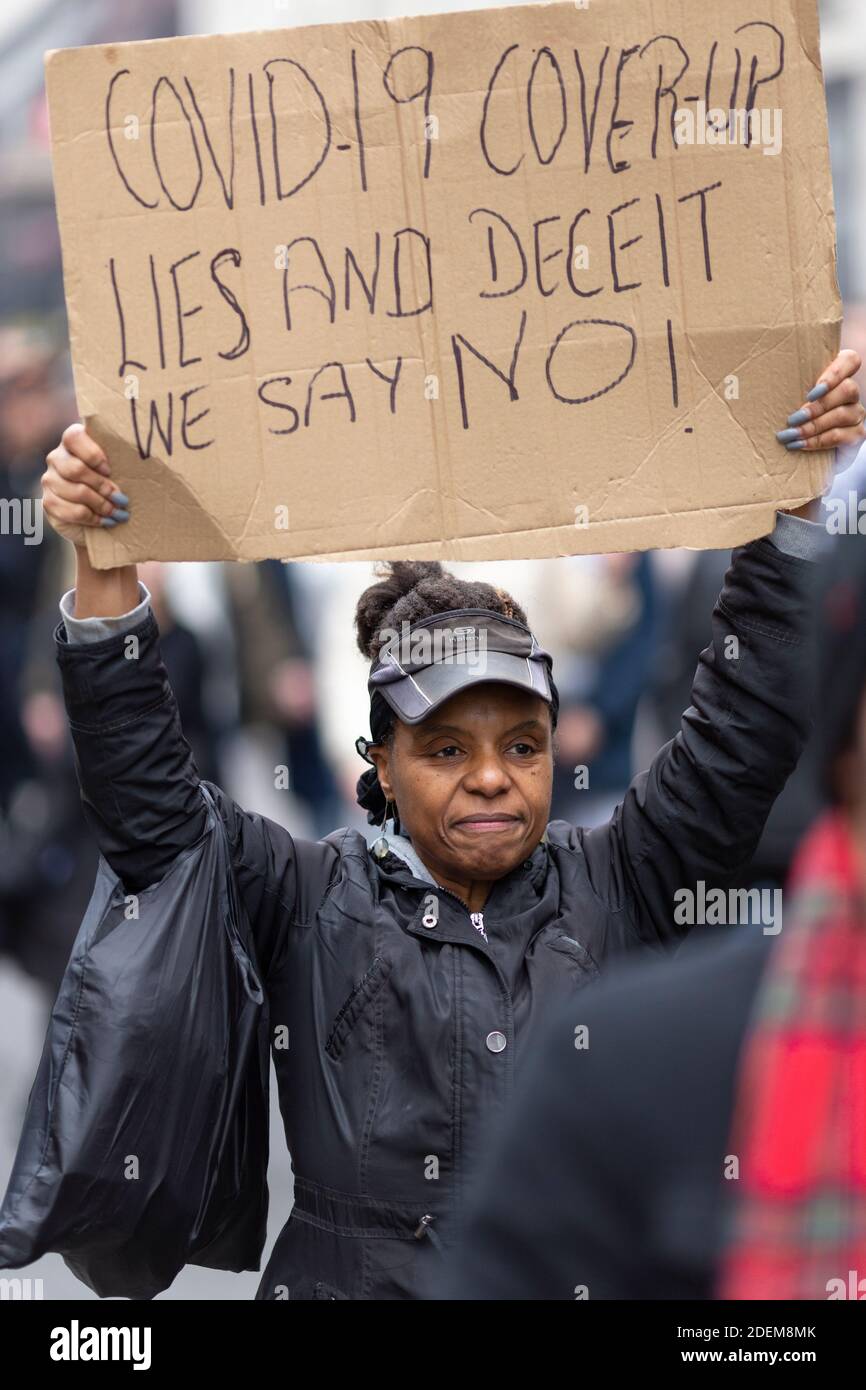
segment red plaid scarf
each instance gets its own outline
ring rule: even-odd
[[[821,820],[800,848],[786,893],[793,898],[789,918],[770,954],[741,1064],[729,1152],[740,1160],[734,1215],[716,1294],[719,1299],[791,1299],[866,1298],[866,908],[854,843],[840,816],[832,813]]]

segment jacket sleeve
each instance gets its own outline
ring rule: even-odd
[[[597,893],[619,910],[622,932],[606,942],[605,951],[642,944],[653,946],[674,939],[689,930],[675,921],[677,890],[741,884],[770,810],[796,764],[810,729],[811,684],[808,651],[813,560],[782,550],[767,537],[735,550],[712,616],[712,642],[700,655],[692,690],[692,703],[682,716],[680,732],[657,755],[648,769],[634,779],[610,822],[581,836],[588,870]]]
[[[55,629],[56,652],[73,742],[84,816],[106,861],[121,880],[127,892],[137,892],[162,879],[178,855],[204,833],[207,815],[191,750],[183,734],[175,700],[161,656],[157,621],[149,608],[141,621],[100,641],[69,642],[63,621]],[[254,933],[259,962],[266,977],[276,962],[289,923],[309,914],[314,899],[323,893],[338,853],[330,844],[295,840],[284,828],[264,816],[244,810],[222,790],[208,783],[227,832],[238,887]]]

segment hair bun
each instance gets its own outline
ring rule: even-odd
[[[363,592],[358,602],[355,617],[358,645],[362,653],[370,660],[374,660],[383,644],[381,629],[401,631],[404,621],[411,624],[441,613],[467,608],[480,608],[527,623],[525,611],[504,591],[485,582],[461,579],[447,570],[437,561],[389,561],[379,563],[375,571],[381,578]]]
[[[376,563],[374,572],[381,578],[363,592],[358,602],[355,617],[358,645],[363,655],[373,661],[381,644],[377,639],[378,630],[388,625],[386,619],[397,603],[427,581],[439,581],[445,574],[440,561],[381,561]]]

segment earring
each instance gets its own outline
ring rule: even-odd
[[[383,819],[381,833],[372,846],[372,851],[375,857],[380,860],[386,856],[390,849],[390,843],[384,831],[384,827],[388,819],[388,809],[391,804],[386,798],[386,807]]]

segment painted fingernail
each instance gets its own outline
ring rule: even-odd
[[[111,494],[108,500],[115,506],[128,507],[129,503],[129,498],[123,493],[118,491]]]
[[[790,426],[797,426],[806,423],[811,419],[811,413],[805,409],[800,409],[788,417],[787,424]]]
[[[787,444],[786,449],[790,451],[802,450],[806,448],[806,441],[801,440],[797,442]]]
[[[110,516],[104,516],[100,518],[99,525],[105,527],[114,527],[117,523],[115,518]]]
[[[117,509],[112,515],[115,522],[126,522],[129,518],[129,512],[122,509]]]
[[[811,402],[816,401],[824,397],[828,392],[830,388],[828,383],[818,383],[808,394],[806,399]]]
[[[801,438],[799,429],[794,428],[790,428],[777,432],[776,437],[779,442],[787,443]]]

